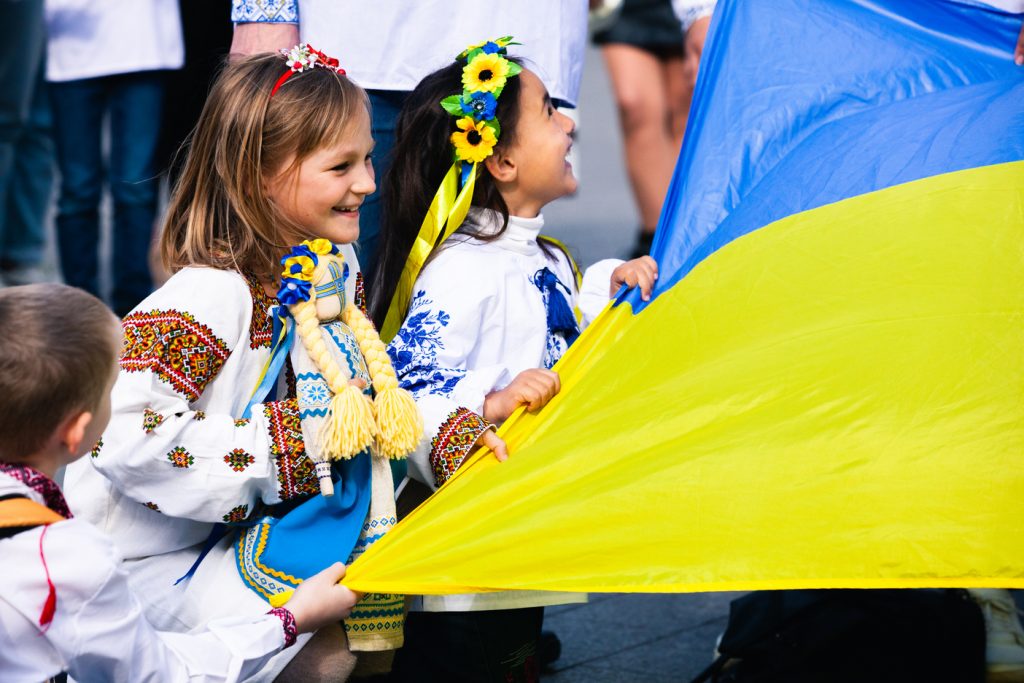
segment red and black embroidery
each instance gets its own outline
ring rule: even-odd
[[[153,502],[147,502],[142,505],[152,510],[157,512],[161,512],[157,504]]]
[[[270,439],[270,452],[275,458],[277,468],[281,499],[286,500],[302,495],[313,494],[319,492],[319,484],[312,461],[306,456],[297,399],[290,399],[266,403],[263,408],[268,424]]]
[[[92,449],[90,453],[92,458],[96,458],[100,454],[103,444],[103,440],[101,436]]]
[[[459,467],[482,433],[492,426],[484,418],[465,408],[461,407],[450,413],[431,442],[430,461],[436,485],[441,486]]]
[[[154,310],[130,314],[122,321],[124,338],[119,367],[128,372],[150,371],[190,401],[196,400],[223,365],[230,353],[230,348],[205,325],[196,321],[192,315],[186,312]]]
[[[279,607],[271,610],[267,613],[278,617],[281,620],[284,633],[284,647],[287,648],[291,646],[296,642],[297,636],[297,625],[294,617],[290,611],[283,607]]]
[[[41,496],[47,508],[68,519],[73,517],[62,492],[56,482],[41,472],[29,466],[0,462],[0,472],[20,482]]]
[[[250,325],[250,349],[257,349],[262,347],[270,348],[272,344],[273,322],[268,310],[277,303],[276,299],[268,294],[262,285],[254,275],[248,274],[244,276],[250,291],[252,302],[252,315]]]
[[[143,420],[142,429],[148,434],[152,433],[165,419],[162,415],[146,407],[143,412]]]
[[[179,446],[174,448],[167,454],[167,458],[175,468],[189,468],[194,462],[194,457],[183,447]]]
[[[244,450],[239,448],[233,450],[224,456],[223,460],[230,468],[236,472],[242,472],[250,465],[255,462],[255,458]]]
[[[248,512],[248,505],[243,504],[235,507],[222,517],[223,521],[226,523],[235,523],[244,521],[246,519]]]
[[[367,306],[364,281],[362,272],[357,272],[355,279],[354,304],[361,310],[368,319],[370,318]]]
[[[207,415],[204,411],[195,411],[193,415],[193,420],[197,421],[201,421],[206,419]]]
[[[234,427],[242,427],[249,424],[251,420],[247,418],[234,419]]]

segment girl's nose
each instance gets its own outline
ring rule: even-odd
[[[560,122],[563,130],[569,135],[574,135],[576,125],[574,120],[568,116],[559,111],[556,113],[560,118]]]
[[[361,174],[353,183],[351,188],[354,193],[362,195],[368,195],[372,193],[376,190],[375,177],[375,172],[371,162],[367,162],[363,167]]]

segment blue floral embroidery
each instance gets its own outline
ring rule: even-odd
[[[438,367],[436,363],[438,352],[444,348],[440,332],[451,322],[448,312],[431,309],[433,301],[427,298],[424,290],[418,290],[411,303],[408,317],[388,348],[388,352],[402,387],[417,395],[424,393],[435,395],[446,395],[451,393],[460,380],[465,377],[465,371],[451,368]]]
[[[299,19],[298,12],[298,0],[232,0],[231,20],[236,23],[245,23],[249,22],[262,23],[298,23]]]
[[[546,346],[543,358],[543,364],[546,369],[551,369],[564,354],[568,347],[568,345],[562,333],[559,332],[555,333],[548,329],[546,339]]]

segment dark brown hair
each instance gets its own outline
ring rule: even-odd
[[[376,267],[372,274],[369,290],[371,297],[371,317],[378,326],[382,325],[406,261],[431,202],[454,158],[450,137],[456,130],[456,118],[440,107],[441,99],[462,91],[462,72],[466,62],[459,60],[426,76],[408,97],[396,123],[396,137],[392,165],[382,181],[382,216]],[[521,78],[508,78],[497,104],[496,115],[502,127],[496,149],[504,149],[515,141],[520,114]],[[477,178],[471,205],[496,211],[504,217],[501,231],[484,239],[494,239],[507,228],[508,208],[484,164],[477,165]],[[516,57],[509,60],[521,64]]]
[[[366,92],[346,77],[328,69],[316,68],[293,74],[271,98],[270,91],[287,68],[283,54],[261,54],[226,64],[214,83],[196,127],[187,141],[187,159],[171,198],[164,225],[161,248],[164,265],[173,272],[190,265],[203,265],[270,276],[276,274],[278,254],[296,240],[315,237],[285,218],[264,193],[264,183],[294,154],[293,169],[323,145],[336,144],[343,136],[359,107],[370,109]]]
[[[39,284],[0,289],[0,328],[6,331],[0,346],[0,459],[15,461],[38,452],[64,420],[77,411],[96,411],[114,371],[120,344],[119,327],[113,314],[100,300],[80,289],[58,284]]]

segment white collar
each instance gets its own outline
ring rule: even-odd
[[[533,255],[539,253],[540,249],[537,240],[544,225],[544,219],[542,213],[533,218],[527,218],[516,216],[509,216],[507,229],[496,239],[488,243],[499,247],[526,255]],[[485,235],[497,233],[501,229],[502,221],[501,214],[494,210],[477,208],[471,208],[465,222],[478,230]]]

